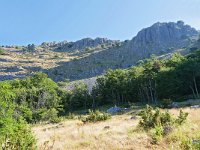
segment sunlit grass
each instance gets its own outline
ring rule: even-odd
[[[156,144],[152,144],[152,140],[150,134],[142,130],[136,130],[138,124],[139,118],[131,119],[131,111],[125,114],[113,116],[111,119],[102,122],[92,123],[88,123],[84,124],[79,120],[76,119],[72,120],[66,120],[59,124],[52,125],[50,124],[33,127],[33,130],[36,135],[38,139],[38,146],[41,147],[47,140],[49,147],[53,145],[53,149],[87,150],[100,149],[118,150],[125,149],[155,149],[159,150],[170,149],[183,149],[184,141],[191,139],[198,139],[200,136],[200,109],[196,109],[184,108],[183,111],[185,112],[189,112],[187,123],[177,128],[171,133],[163,138],[160,142]],[[179,109],[171,109],[170,112],[175,115],[179,115]]]

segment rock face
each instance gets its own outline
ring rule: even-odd
[[[63,81],[66,79],[74,80],[81,79],[85,79],[95,77],[103,74],[109,69],[128,68],[136,64],[139,60],[147,58],[154,54],[158,56],[162,56],[168,54],[170,55],[178,49],[184,49],[186,46],[188,51],[184,50],[185,54],[194,50],[200,48],[200,40],[198,40],[198,31],[188,25],[185,25],[183,21],[179,21],[175,23],[174,22],[164,23],[156,23],[151,26],[140,31],[135,37],[130,40],[123,41],[123,42],[115,40],[110,40],[106,38],[97,38],[95,39],[87,38],[74,42],[69,42],[65,41],[61,42],[45,42],[40,45],[36,47],[38,54],[34,51],[31,56],[38,59],[33,59],[33,63],[28,61],[29,66],[31,67],[27,67],[27,63],[24,62],[25,60],[20,57],[18,59],[20,63],[18,64],[23,66],[23,70],[19,70],[13,71],[13,65],[16,66],[18,65],[9,61],[13,59],[6,56],[0,58],[1,65],[0,68],[0,80],[10,79],[11,77],[15,78],[17,77],[12,75],[15,74],[19,77],[29,75],[28,72],[33,73],[31,72],[42,71],[48,74],[53,80],[58,81]],[[20,55],[24,56],[24,54],[18,50],[13,50],[11,56],[14,57]],[[88,81],[89,84],[93,84],[94,79],[92,82]],[[52,65],[53,63],[53,67],[48,67]],[[8,68],[12,65],[11,69]],[[20,73],[20,76],[17,74]]]
[[[98,47],[98,46],[103,48],[105,46],[112,46],[112,44],[120,43],[120,41],[114,40],[110,40],[106,38],[99,38],[93,39],[89,38],[85,38],[78,41],[74,42],[68,42],[63,45],[62,45],[56,49],[59,51],[67,51],[65,52],[69,51],[78,50],[83,51],[87,49],[88,48],[93,48]]]
[[[68,43],[67,41],[58,42],[58,43],[54,41],[55,42],[43,42],[40,46],[44,48],[53,47],[57,47],[62,46]]]
[[[183,21],[179,21],[176,23],[172,22],[166,23],[156,23],[150,27],[144,29],[139,32],[136,37],[133,38],[129,43],[127,47],[129,49],[136,53],[141,57],[147,57],[151,55],[152,54],[162,54],[173,51],[174,49],[181,48],[188,46],[190,43],[192,38],[198,36],[198,31],[188,25],[185,25]]]
[[[73,80],[88,78],[103,74],[109,69],[126,68],[130,67],[136,64],[139,60],[144,59],[149,57],[153,54],[157,55],[161,55],[174,52],[174,50],[179,49],[186,47],[191,44],[193,38],[198,36],[198,32],[193,28],[188,25],[185,25],[181,20],[176,23],[171,22],[167,23],[156,23],[150,27],[144,29],[139,32],[132,40],[128,41],[120,42],[121,46],[108,48],[97,53],[94,53],[86,57],[68,62],[63,62],[57,67],[51,70],[47,71],[52,78],[56,81],[62,80],[62,78],[67,78]],[[83,48],[87,46],[95,46],[102,43],[109,43],[111,40],[102,39],[98,38],[94,40],[90,39],[85,39],[78,41],[73,44],[72,49]],[[54,76],[55,72],[60,72]],[[64,45],[67,46],[68,44]]]

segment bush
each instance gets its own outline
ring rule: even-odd
[[[172,100],[170,99],[163,99],[161,102],[162,107],[165,108],[170,108],[172,104]]]
[[[111,115],[108,114],[103,112],[97,111],[99,110],[93,111],[89,110],[89,115],[87,117],[80,119],[84,122],[93,122],[104,121],[111,118]]]
[[[154,109],[154,108],[148,105],[147,104],[146,108],[139,112],[139,114],[138,114],[141,118],[140,122],[139,123],[139,127],[140,127],[145,130],[148,131],[151,129],[152,129],[152,137],[153,143],[157,143],[163,136],[167,135],[171,132],[172,132],[175,126],[179,126],[183,124],[186,120],[188,115],[188,113],[184,113],[181,109],[179,115],[177,118],[174,118],[168,111],[162,112],[157,108]]]
[[[183,139],[185,140],[181,141],[181,146],[180,144],[181,149],[186,150],[192,150],[193,148],[193,143],[191,139]]]
[[[76,118],[75,114],[74,114],[70,112],[69,112],[67,116],[65,117],[68,119],[75,119]]]
[[[156,126],[155,127],[153,131],[152,138],[153,141],[152,142],[156,144],[160,139],[162,139],[164,132],[163,126],[161,124]]]
[[[188,113],[184,113],[181,109],[178,117],[176,120],[176,123],[179,125],[183,125],[181,124],[185,123],[186,119],[187,119]]]
[[[197,140],[193,140],[187,137],[186,137],[183,139],[182,140],[180,144],[180,148],[184,150],[200,150],[200,139],[198,138]]]
[[[138,115],[141,117],[141,121],[139,123],[140,126],[145,129],[155,128],[156,126],[161,125],[164,127],[170,125],[181,125],[186,121],[188,114],[189,113],[184,113],[181,109],[178,118],[173,118],[173,117],[168,111],[162,112],[157,108],[154,109],[154,108],[148,105],[147,104],[146,108],[141,111],[140,111]]]
[[[62,81],[57,83],[59,85],[57,86],[63,87],[67,86],[68,83]]]
[[[6,53],[6,51],[2,49],[0,49],[0,55],[5,55]]]
[[[6,150],[9,149],[21,149],[23,150],[28,149],[26,150],[32,149],[36,149],[35,143],[36,145],[36,140],[32,133],[30,128],[24,120],[22,116],[19,115],[15,108],[17,107],[11,102],[5,102],[1,100],[0,101],[0,144],[0,149]],[[18,115],[13,115],[13,114],[17,114]]]
[[[140,116],[142,120],[139,123],[140,126],[146,130],[150,129],[151,128],[155,128],[155,126],[157,126],[161,124],[162,126],[172,124],[173,120],[171,115],[166,111],[165,113],[161,113],[159,109],[158,108],[154,109],[151,106],[147,105],[145,109],[141,111],[138,115]]]
[[[61,118],[58,117],[58,111],[54,108],[47,110],[44,109],[40,115],[41,116],[41,120],[44,121],[49,121],[51,123],[57,123],[61,121]]]

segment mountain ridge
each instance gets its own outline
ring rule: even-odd
[[[29,75],[37,71],[41,71],[47,73],[54,81],[64,81],[65,79],[76,80],[94,77],[105,73],[109,69],[128,68],[136,64],[141,59],[149,58],[153,54],[158,56],[161,55],[174,52],[178,49],[187,50],[193,46],[198,39],[199,33],[196,29],[186,24],[182,21],[175,22],[168,22],[162,23],[158,22],[149,27],[145,28],[138,32],[138,34],[130,40],[122,41],[116,40],[112,40],[105,38],[97,38],[93,39],[89,38],[85,38],[74,42],[69,42],[65,41],[61,42],[44,42],[40,45],[37,46],[33,44],[23,47],[10,47],[4,48],[9,51],[9,56],[1,56],[0,80],[12,79]],[[15,61],[11,60],[15,57],[19,58]],[[24,58],[20,58],[20,55],[23,55]],[[30,60],[22,64],[27,59]],[[9,75],[9,78],[5,77]],[[11,61],[12,63],[7,63]]]

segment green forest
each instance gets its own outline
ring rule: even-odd
[[[159,106],[171,103],[174,101],[183,101],[189,99],[197,99],[200,95],[199,91],[200,87],[200,51],[197,51],[186,56],[183,56],[177,53],[172,55],[171,59],[157,59],[155,56],[138,62],[138,64],[128,69],[109,70],[104,76],[99,77],[92,91],[88,91],[87,86],[82,82],[75,84],[74,89],[72,90],[67,90],[61,87],[44,73],[37,73],[31,77],[27,77],[24,79],[18,79],[0,82],[0,145],[6,149],[8,147],[12,149],[33,149],[36,141],[30,129],[30,124],[34,124],[45,121],[53,123],[60,121],[60,117],[64,116],[73,111],[84,109],[98,109],[98,107],[109,104],[118,106],[133,103],[150,104]]]

